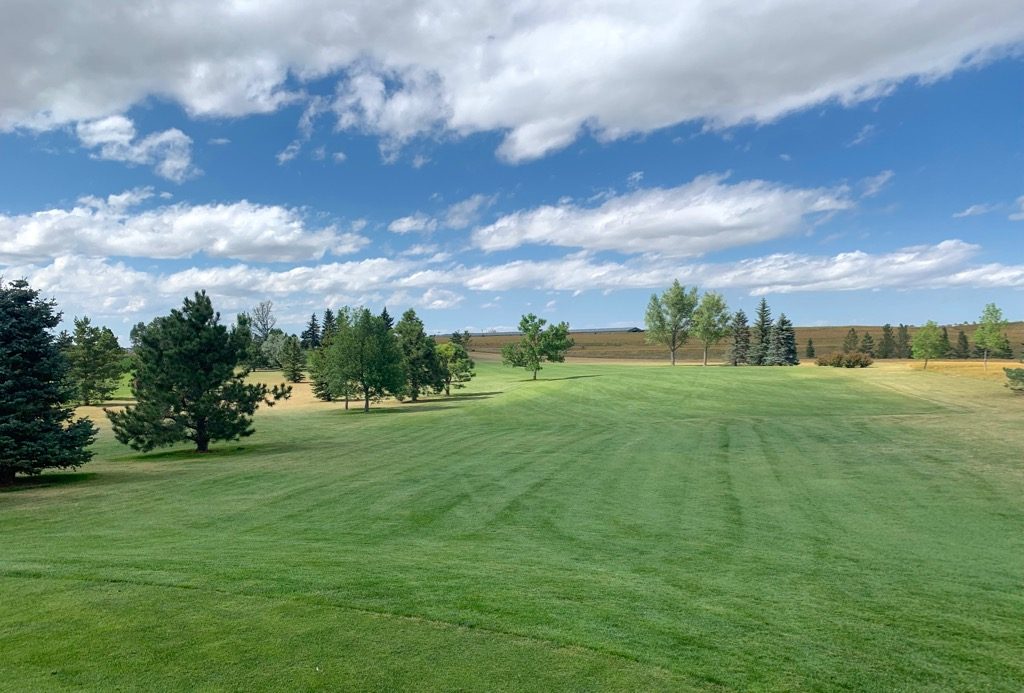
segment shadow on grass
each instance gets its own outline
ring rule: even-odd
[[[605,377],[600,374],[591,374],[589,375],[579,375],[549,378],[539,377],[535,381],[531,378],[527,378],[519,382],[549,382],[570,380],[590,378]]]
[[[5,493],[38,488],[59,486],[83,482],[91,480],[98,475],[94,472],[57,472],[55,473],[45,473],[38,476],[16,476],[13,484],[5,486],[0,486],[0,493]]]
[[[149,462],[172,461],[202,462],[209,460],[216,460],[244,455],[263,454],[295,453],[306,446],[278,442],[251,442],[241,443],[237,441],[218,443],[211,443],[210,450],[204,453],[197,452],[193,447],[179,447],[172,449],[146,452],[134,451],[127,451],[124,455],[109,456],[110,461],[123,462],[142,461]]]

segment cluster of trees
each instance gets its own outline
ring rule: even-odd
[[[759,305],[755,323],[751,326],[745,311],[739,310],[732,314],[721,294],[710,291],[700,294],[696,286],[686,290],[677,280],[660,296],[652,295],[645,315],[646,341],[668,347],[671,363],[675,365],[677,352],[692,336],[701,343],[703,350],[703,365],[707,366],[709,349],[727,338],[731,339],[727,361],[732,365],[755,365],[759,366],[794,365],[799,363],[794,327],[784,313],[774,322],[767,302],[763,297]]]
[[[251,328],[252,342],[259,347],[250,351],[266,367],[280,367],[288,381],[301,382],[308,367],[314,394],[323,401],[344,400],[346,410],[353,399],[362,401],[366,412],[372,403],[388,396],[416,401],[426,393],[450,395],[453,388],[460,388],[474,376],[475,365],[469,354],[469,333],[455,333],[447,343],[439,346],[426,332],[423,322],[412,309],[406,311],[396,324],[386,308],[377,316],[364,308],[343,307],[336,312],[326,308],[321,321],[315,312],[300,335],[288,335],[277,329],[271,302],[265,300],[242,318]]]
[[[841,351],[845,354],[860,353],[872,359],[906,359],[912,356],[912,342],[909,331],[909,326],[901,324],[895,329],[888,323],[882,326],[880,339],[876,340],[871,333],[865,331],[863,335],[858,335],[857,330],[851,327],[843,340]],[[812,344],[809,339],[808,350],[812,350]],[[808,355],[813,357],[813,352]]]

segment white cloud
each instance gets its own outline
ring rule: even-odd
[[[846,146],[849,147],[857,146],[866,142],[873,138],[876,133],[876,126],[872,124],[866,124],[860,129],[852,139],[848,142]]]
[[[477,222],[484,211],[495,203],[497,195],[490,195],[476,194],[466,199],[455,203],[448,207],[444,215],[444,224],[447,228],[456,229],[466,228]]]
[[[216,138],[212,138],[207,142],[212,145],[221,146],[226,145],[231,143],[231,139],[224,137],[218,137]]]
[[[992,212],[996,209],[996,205],[986,204],[973,204],[963,210],[957,212],[952,215],[953,218],[964,218],[982,215]]]
[[[152,190],[144,187],[102,199],[86,196],[72,209],[49,209],[23,215],[0,215],[0,262],[32,262],[60,255],[147,257],[159,259],[183,258],[202,253],[215,258],[229,258],[261,262],[296,261],[322,258],[328,252],[338,255],[356,252],[370,242],[356,233],[339,232],[334,226],[309,228],[300,210],[273,205],[261,205],[244,201],[228,204],[189,205],[181,203],[132,212],[132,208],[152,197]]]
[[[521,0],[502,3],[458,3],[424,0],[339,5],[325,0],[266,3],[174,0],[154,5],[110,0],[101,12],[84,12],[63,0],[39,0],[7,6],[0,32],[0,128],[46,128],[118,114],[152,96],[174,100],[195,116],[235,116],[272,111],[301,97],[290,86],[337,74],[341,84],[330,106],[342,127],[378,134],[386,152],[416,136],[444,131],[460,135],[490,130],[506,134],[498,153],[512,162],[536,157],[565,146],[585,130],[607,140],[697,119],[717,128],[744,122],[769,122],[791,112],[825,103],[853,104],[885,95],[904,79],[931,81],[1007,52],[1024,38],[1024,17],[1017,0],[931,0],[875,0],[841,3],[652,0],[644,3],[610,0],[552,5]]]
[[[421,212],[418,212],[412,215],[395,219],[389,224],[388,229],[395,233],[403,234],[413,232],[428,233],[437,229],[437,221]]]
[[[347,160],[347,155],[342,151],[337,151],[332,154],[332,158],[335,163],[342,163]]]
[[[1021,196],[1016,199],[1015,204],[1017,210],[1009,215],[1008,219],[1012,221],[1024,221],[1024,196]]]
[[[758,180],[728,184],[723,175],[704,175],[676,188],[651,188],[611,197],[597,207],[582,207],[569,202],[512,213],[473,233],[474,244],[487,251],[509,249],[528,243],[627,252],[655,252],[676,255],[694,255],[764,241],[790,234],[805,226],[811,216],[850,208],[852,204],[844,189],[798,189]]]
[[[279,165],[283,165],[291,161],[296,158],[301,150],[301,145],[300,141],[296,140],[290,143],[281,151],[276,155],[276,159]]]
[[[191,156],[192,139],[176,128],[152,134],[137,140],[134,123],[126,117],[116,115],[96,120],[77,123],[76,134],[84,148],[94,150],[93,157],[99,159],[124,162],[139,165],[152,165],[157,175],[178,183],[202,173],[192,164]]]
[[[891,170],[882,170],[879,174],[862,179],[860,183],[862,190],[861,196],[865,198],[877,196],[888,184],[896,174]]]

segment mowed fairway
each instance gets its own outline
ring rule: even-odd
[[[201,457],[181,450],[140,456],[118,445],[105,429],[94,461],[75,474],[52,475],[53,482],[0,492],[0,689],[537,689],[1022,689],[1024,675],[1024,402],[997,383],[893,367],[851,371],[816,368],[713,368],[582,364],[551,365],[532,383],[524,375],[487,362],[460,397],[362,413],[295,401],[257,415],[257,435]]]

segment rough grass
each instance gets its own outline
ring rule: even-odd
[[[96,460],[76,474],[52,474],[0,494],[1,689],[476,689],[480,690],[709,689],[1020,689],[1024,683],[1024,466],[1024,401],[993,382],[906,369],[748,369],[571,364],[547,366],[537,382],[484,362],[478,379],[458,398],[380,409],[368,415],[298,399],[259,414],[256,436],[200,456],[181,449],[140,456],[116,445],[104,431]]]

